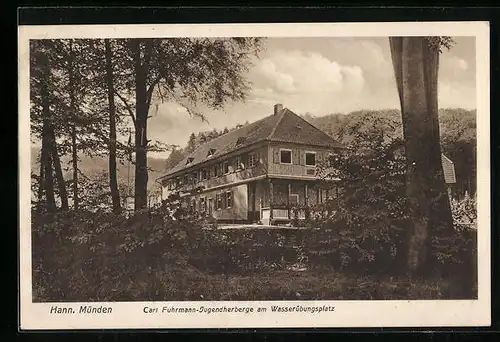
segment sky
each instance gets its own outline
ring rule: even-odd
[[[245,102],[228,104],[223,111],[202,110],[209,122],[203,122],[198,118],[192,117],[180,106],[174,103],[160,103],[150,106],[154,109],[148,125],[148,138],[169,144],[185,145],[190,134],[208,130],[230,128],[240,123],[255,121],[271,114],[275,103],[280,103],[297,114],[310,114],[316,116],[321,116],[333,113],[348,113],[354,110],[399,108],[399,101],[393,74],[388,38],[340,38],[321,37],[317,38],[267,38],[264,46],[264,50],[254,62],[247,76],[253,86]],[[438,101],[441,108],[459,108],[472,109],[476,108],[475,37],[454,37],[455,44],[449,51],[444,50],[440,58]],[[168,153],[155,154],[156,157],[166,157]]]

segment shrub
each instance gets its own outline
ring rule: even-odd
[[[371,272],[393,272],[404,268],[405,253],[409,219],[405,194],[405,164],[402,152],[403,144],[402,139],[393,139],[380,129],[376,118],[373,118],[371,127],[361,130],[357,126],[352,127],[354,139],[350,143],[346,152],[335,156],[331,164],[335,165],[335,169],[330,171],[328,177],[340,179],[337,183],[341,190],[340,195],[315,209],[315,211],[327,213],[312,219],[312,225],[330,229],[335,233],[338,240],[340,267]]]
[[[460,199],[453,198],[450,202],[453,219],[455,225],[458,229],[462,230],[468,228],[476,228],[477,222],[477,197],[471,197],[467,192],[464,197]]]

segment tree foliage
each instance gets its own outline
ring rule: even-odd
[[[454,197],[463,197],[466,191],[470,194],[475,194],[476,174],[475,166],[476,132],[476,111],[461,109],[439,109],[439,119],[442,149],[444,154],[452,160],[455,166],[457,184],[453,188]],[[356,111],[345,114],[331,114],[323,116],[304,116],[308,121],[342,143],[348,144],[355,138],[352,133],[355,126],[357,130],[367,131],[371,125],[377,125],[377,129],[383,130],[385,134],[393,138],[403,139],[401,112],[395,109],[389,110],[366,110]],[[372,123],[373,117],[377,120]]]
[[[110,156],[110,169],[115,170],[113,159],[123,161],[135,151],[134,169],[135,193],[137,208],[143,208],[147,201],[148,171],[147,151],[163,151],[173,148],[161,142],[148,140],[147,123],[151,106],[164,101],[172,101],[184,106],[190,115],[205,118],[199,107],[220,109],[229,101],[239,101],[244,99],[249,88],[246,73],[254,58],[261,49],[261,38],[236,38],[226,39],[204,38],[112,39],[107,41],[96,39],[80,39],[36,40],[31,42],[31,123],[33,142],[38,143],[42,140],[44,129],[53,129],[53,138],[44,145],[50,147],[50,153],[41,153],[49,161],[45,179],[52,185],[47,189],[56,203],[56,195],[62,196],[66,187],[72,185],[73,193],[67,197],[77,206],[78,191],[79,159],[82,154],[93,156]],[[60,166],[59,158],[71,155],[72,178],[68,179],[63,173],[65,168]],[[110,175],[110,184],[114,190],[115,206],[117,210],[116,178],[114,170]],[[130,126],[134,127],[135,141],[130,146],[125,143]],[[41,74],[41,58],[47,60],[47,78]],[[45,112],[49,113],[43,126],[43,100],[47,104]],[[51,190],[55,184],[59,184],[59,188]],[[40,96],[44,90],[47,96]]]

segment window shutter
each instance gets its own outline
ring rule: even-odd
[[[280,161],[280,155],[279,155],[280,153],[278,148],[273,148],[274,150],[273,157],[274,155],[273,160],[274,163],[279,163]]]
[[[292,164],[296,165],[300,165],[300,150],[298,149],[293,149],[292,152]]]
[[[305,152],[302,150],[298,150],[300,151],[299,162],[300,165],[305,165]]]

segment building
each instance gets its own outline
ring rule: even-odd
[[[446,155],[442,154],[441,157],[442,164],[444,177],[447,189],[448,194],[451,198],[452,195],[453,187],[456,182],[455,166],[451,159],[449,159]]]
[[[162,189],[162,200],[180,201],[182,205],[200,213],[206,214],[222,222],[256,222],[261,221],[264,225],[292,219],[292,207],[308,207],[324,201],[335,194],[335,181],[318,175],[317,166],[323,165],[344,147],[325,133],[280,104],[276,104],[272,115],[225,134],[199,147],[166,174],[158,179]],[[301,218],[307,215],[306,210],[301,210]]]
[[[299,218],[305,218],[307,214],[305,208],[321,203],[337,194],[335,179],[325,178],[323,174],[329,174],[331,170],[327,164],[335,154],[343,150],[344,146],[288,109],[276,104],[272,115],[229,132],[200,146],[164,175],[157,180],[161,187],[161,200],[178,201],[185,207],[203,215],[207,215],[216,219],[220,222],[260,222],[267,224],[289,221],[295,215],[291,208],[299,208]],[[456,183],[454,163],[443,154],[442,162],[445,179],[450,194],[452,185]]]

